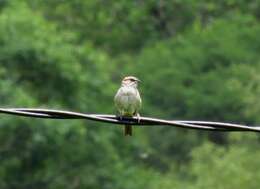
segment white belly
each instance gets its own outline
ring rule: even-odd
[[[140,106],[141,102],[140,96],[138,91],[136,88],[130,87],[121,87],[117,93],[115,97],[115,103],[121,115],[127,115],[131,116],[135,114],[138,110]]]

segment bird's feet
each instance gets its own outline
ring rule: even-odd
[[[138,124],[141,122],[140,114],[138,112],[136,115]]]
[[[121,115],[115,115],[117,116],[115,117],[121,121],[123,120],[123,116]]]

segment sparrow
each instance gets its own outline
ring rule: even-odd
[[[142,100],[141,99],[139,92],[137,88],[140,81],[139,79],[133,76],[128,76],[122,79],[121,86],[118,90],[114,98],[114,102],[117,109],[119,113],[120,118],[125,117],[123,116],[130,117],[137,116],[139,120],[140,115],[138,112],[141,107]],[[125,136],[128,136],[126,135],[132,136],[132,126],[130,125],[125,125],[124,132]]]

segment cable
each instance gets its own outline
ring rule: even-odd
[[[9,114],[19,116],[39,118],[52,119],[85,119],[102,122],[108,123],[125,125],[126,124],[137,126],[172,126],[190,129],[208,130],[215,131],[245,131],[260,132],[260,127],[256,127],[244,125],[227,123],[217,122],[196,121],[176,120],[167,120],[159,119],[148,117],[140,117],[139,119],[136,117],[126,117],[120,118],[114,115],[102,114],[88,114],[69,111],[46,109],[21,108],[0,108],[0,113],[5,114]]]

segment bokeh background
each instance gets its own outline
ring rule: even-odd
[[[143,108],[140,115],[171,119],[205,120],[220,121],[256,125],[260,123],[260,0],[224,0],[216,1],[194,0],[16,0],[0,0],[0,99],[1,107],[36,107],[69,110],[90,113],[115,113],[113,97],[124,75],[135,75],[143,81],[140,88],[143,99]],[[88,121],[71,121],[35,119],[1,115],[0,124],[0,189],[7,189],[141,189],[145,188],[154,189],[174,188],[179,189],[258,189],[260,177],[260,140],[258,133],[223,133],[156,127],[134,128],[134,137],[124,137],[122,127]]]

